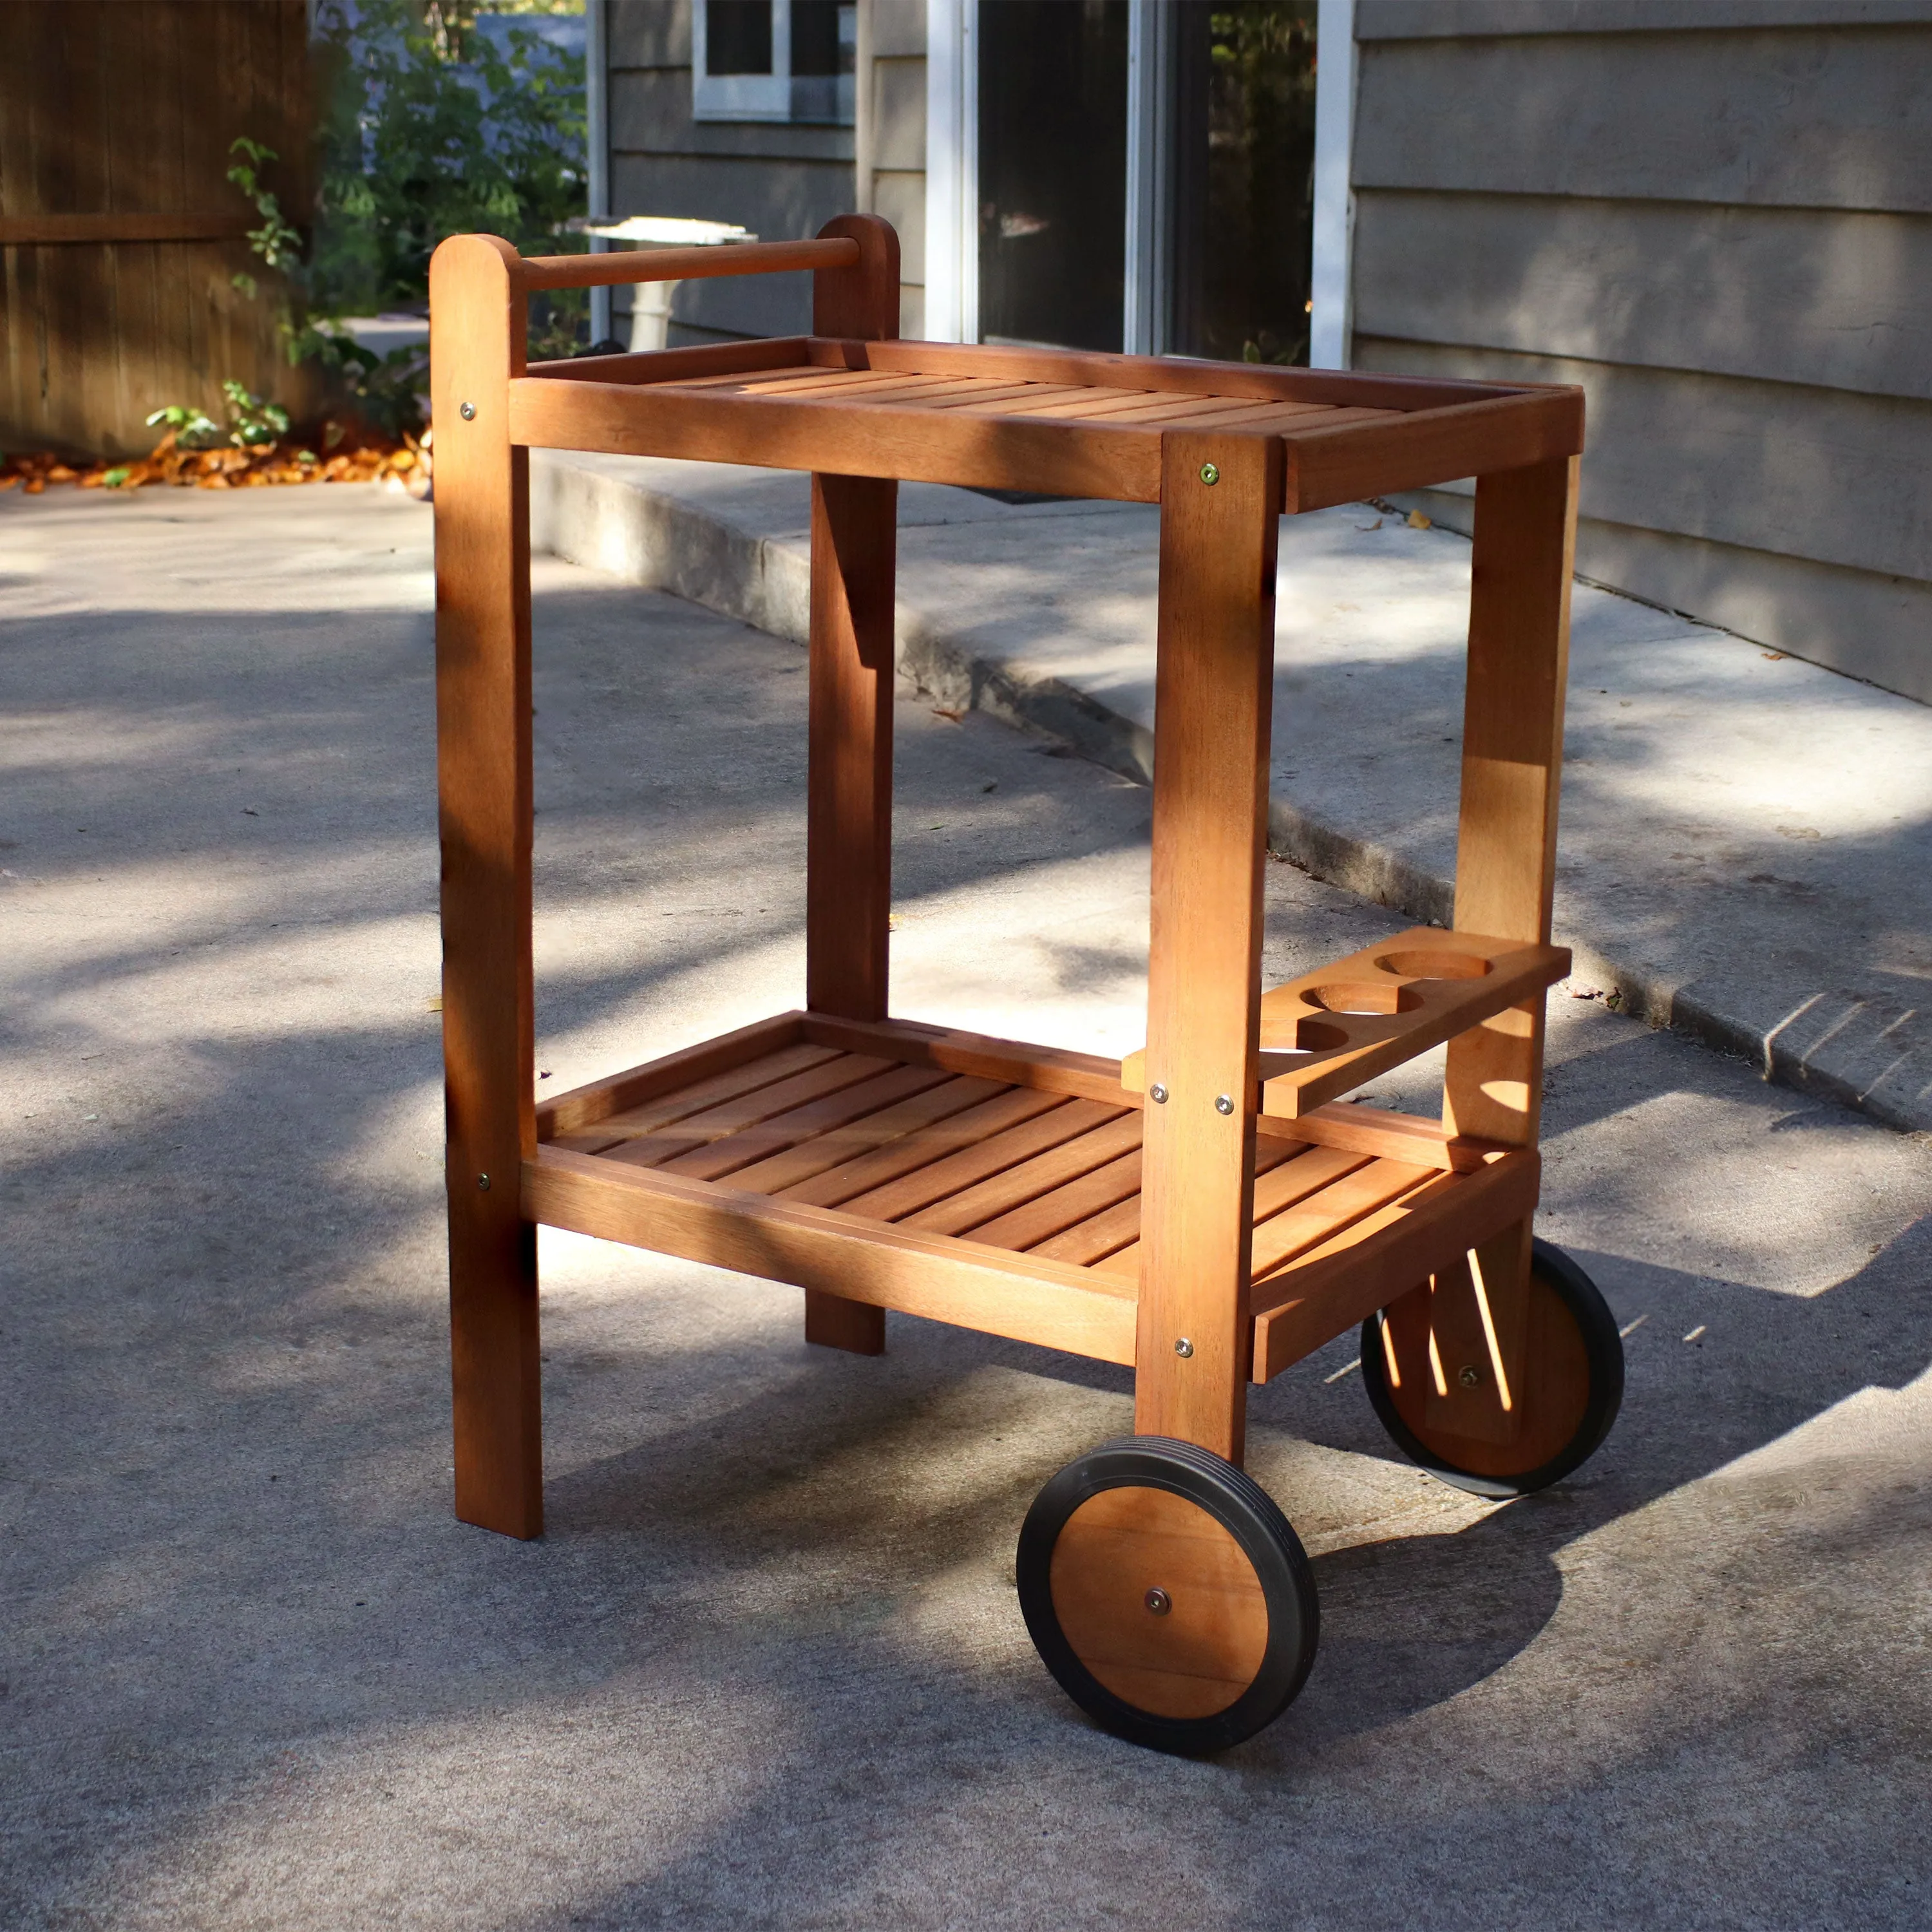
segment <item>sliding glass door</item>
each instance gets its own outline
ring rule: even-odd
[[[1232,360],[1298,364],[1307,362],[1317,0],[977,0],[973,64],[976,103],[977,332],[979,338],[1118,351],[1122,346]]]

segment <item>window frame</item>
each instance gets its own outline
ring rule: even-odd
[[[694,121],[712,122],[760,122],[850,127],[854,119],[855,94],[854,75],[794,76],[791,72],[792,0],[768,0],[772,9],[772,71],[767,74],[711,75],[707,70],[709,0],[692,0],[692,115]],[[826,79],[833,80],[832,115],[800,112],[801,82],[820,88]]]

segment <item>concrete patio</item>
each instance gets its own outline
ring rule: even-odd
[[[896,1316],[879,1360],[806,1349],[795,1292],[546,1232],[548,1535],[520,1545],[455,1523],[449,1511],[428,510],[364,488],[0,498],[2,1040],[0,1043],[0,1924],[69,1928],[1914,1928],[1927,1922],[1932,1830],[1932,1145],[1588,999],[1556,997],[1541,1229],[1586,1262],[1626,1326],[1630,1384],[1619,1426],[1575,1480],[1514,1505],[1478,1503],[1394,1459],[1342,1340],[1255,1395],[1251,1464],[1307,1541],[1323,1597],[1323,1646],[1306,1694],[1270,1731],[1214,1762],[1150,1756],[1088,1726],[1036,1663],[1011,1586],[1020,1517],[1056,1466],[1129,1424],[1125,1373]],[[539,1070],[556,1089],[796,1002],[802,981],[803,656],[794,645],[602,572],[541,559],[536,617]],[[1636,946],[1706,987],[1686,908],[1792,956],[1748,987],[1912,986],[1928,762],[1885,764],[1892,715],[1861,688],[1607,604],[1582,609],[1568,919]],[[1138,1042],[1148,791],[987,714],[906,688],[900,705],[897,1005],[904,1012],[1115,1053]],[[1420,799],[1450,752],[1438,656],[1451,540],[1341,512],[1302,560],[1310,668],[1288,674],[1279,782],[1355,812],[1346,849],[1435,877],[1444,824]],[[1120,647],[1025,658],[1130,724],[1136,588],[1100,517],[988,506],[974,536],[1009,547],[1010,614],[1038,578],[1040,531],[1118,596],[1098,609]],[[1406,916],[1280,864],[1269,867],[1269,971],[1283,976],[1408,922]],[[1716,648],[1727,652],[1762,794],[1688,790]],[[1771,806],[1792,694],[1844,775]],[[1373,544],[1417,620],[1372,628],[1342,563]],[[1616,844],[1654,854],[1676,811],[1688,857],[1601,896]],[[908,533],[908,590],[950,580],[949,524]],[[1426,1066],[1375,1092],[1419,1102]]]

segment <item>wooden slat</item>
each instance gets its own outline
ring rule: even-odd
[[[1582,448],[1583,398],[1580,388],[1564,388],[1518,394],[1413,412],[1378,422],[1288,430],[1282,508],[1292,514],[1474,476],[1480,476],[1572,458]]]
[[[116,212],[84,214],[30,214],[0,218],[0,246],[167,242],[225,239],[238,237],[256,224],[249,215],[224,210],[170,213]]]
[[[1028,1250],[1045,1258],[1090,1267],[1138,1243],[1140,1212],[1138,1197],[1124,1200]],[[1281,1140],[1264,1142],[1257,1138],[1256,1168],[1258,1175],[1301,1157],[1305,1149]],[[1117,1271],[1132,1279],[1138,1278],[1138,1258]]]
[[[1366,1156],[1341,1150],[1312,1149],[1285,1164],[1264,1154],[1262,1142],[1258,1133],[1256,1175],[1252,1214],[1256,1229],[1250,1243],[1250,1270],[1258,1266],[1253,1258],[1261,1244],[1260,1228],[1270,1218],[1330,1186],[1366,1164]],[[1111,1253],[1100,1264],[1111,1274],[1137,1276],[1142,1264],[1141,1252],[1137,1244]]]
[[[655,1060],[561,1094],[536,1108],[536,1123],[538,1138],[580,1131],[634,1106],[791,1044],[800,1039],[800,1014],[794,1012],[777,1016]]]
[[[858,1301],[1121,1364],[1132,1358],[1133,1304],[1130,1293],[1086,1271],[912,1230],[856,1222],[842,1214],[543,1147],[523,1170],[522,1207],[533,1220]]]
[[[850,1051],[880,1052],[961,1074],[970,1074],[1076,1095],[1122,1107],[1138,1106],[1139,1097],[1124,1090],[1120,1080],[1120,1063],[1102,1057],[950,1030],[895,1018],[866,1024],[851,1024],[812,1012],[804,1020],[805,1037]]]
[[[1033,1088],[1008,1088],[942,1122],[919,1130],[856,1159],[845,1160],[807,1180],[772,1191],[806,1205],[842,1206],[1041,1116],[1070,1105],[1064,1096]]]
[[[775,1195],[981,1103],[1009,1090],[994,1081],[940,1076],[938,1083],[906,1099],[740,1169],[732,1176],[734,1186]]]
[[[874,1077],[774,1117],[662,1164],[665,1170],[715,1180],[730,1175],[833,1130],[861,1120],[946,1081],[947,1076],[935,1070],[892,1064]]]
[[[901,479],[1122,501],[1157,502],[1160,488],[1160,439],[1151,431],[1124,427],[1070,425],[879,404],[861,411],[830,399],[735,397],[644,386],[529,380],[511,385],[510,407],[514,439],[522,446],[710,460],[862,477],[886,474]]]
[[[1483,1164],[1486,1155],[1498,1150],[1497,1143],[1471,1138],[1447,1136],[1440,1122],[1360,1103],[1330,1103],[1311,1110],[1289,1121],[1268,1117],[1257,1121],[1258,1135],[1277,1136],[1448,1171],[1471,1172]]]
[[[847,1198],[842,1205],[846,1212],[884,1221],[896,1221],[918,1214],[1124,1116],[1124,1110],[1107,1109],[1096,1102],[1075,1100],[1036,1114],[1021,1124],[982,1138],[918,1169],[905,1172],[896,1180]],[[994,1208],[975,1217],[986,1219]]]
[[[1137,1145],[1129,1152],[985,1222],[960,1229],[966,1239],[1025,1252],[1102,1211],[1138,1199],[1141,1178],[1141,1153]]]
[[[557,1142],[574,1142],[576,1151],[589,1152],[647,1136],[688,1116],[814,1068],[838,1057],[838,1050],[794,1039],[792,1043],[751,1058],[729,1061],[717,1072],[671,1084],[668,1076],[655,1094],[608,1115],[574,1135],[555,1135]],[[704,1064],[694,1049],[694,1070]]]
[[[651,1168],[813,1101],[866,1081],[886,1070],[889,1063],[870,1056],[843,1055],[701,1111],[687,1114],[646,1135],[626,1139],[610,1150],[607,1157],[629,1165]]]
[[[1147,1108],[1135,1432],[1189,1440],[1238,1463],[1243,1454],[1250,1330],[1245,1313],[1256,1135],[1250,1100],[1257,1074],[1262,871],[1265,862],[1281,446],[1274,439],[1206,429],[1163,434],[1147,1067],[1169,1098]]]
[[[1534,1150],[1524,1150],[1497,1157],[1475,1174],[1436,1174],[1425,1185],[1305,1253],[1293,1264],[1256,1287],[1255,1380],[1264,1381],[1363,1320],[1503,1229],[1526,1222],[1534,1210],[1540,1167]]]
[[[919,1210],[889,1218],[934,1232],[962,1234],[1138,1148],[1140,1136],[1139,1117],[1128,1112],[1018,1162],[1007,1164],[970,1186],[950,1192]],[[1048,1117],[1042,1124],[1064,1124],[1067,1109]],[[848,1204],[852,1212],[868,1212],[862,1202]],[[915,1175],[902,1186],[925,1178]]]
[[[953,345],[916,341],[817,346],[814,353],[843,352],[848,366],[993,376],[1012,380],[1229,396],[1411,411],[1537,392],[1528,386],[1207,361],[988,345]]]
[[[810,339],[800,337],[764,338],[597,357],[567,358],[529,365],[527,376],[569,381],[590,380],[604,384],[690,382],[730,380],[734,374],[803,364]]]
[[[1254,1230],[1252,1271],[1254,1280],[1262,1280],[1285,1263],[1339,1234],[1344,1229],[1426,1183],[1441,1178],[1438,1171],[1385,1161],[1371,1161],[1262,1224]]]

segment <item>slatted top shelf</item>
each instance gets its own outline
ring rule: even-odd
[[[510,384],[511,439],[525,446],[667,456],[1130,501],[1160,500],[1162,435],[1171,430],[1280,437],[1286,454],[1283,509],[1289,513],[1570,455],[1582,448],[1582,393],[1574,388],[1477,384],[1189,361],[973,346],[798,338],[541,364]]]

